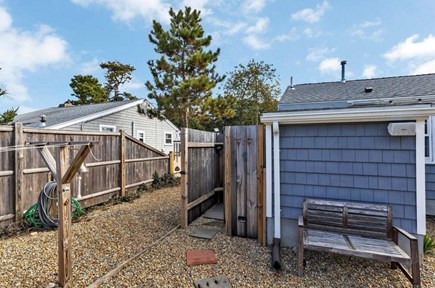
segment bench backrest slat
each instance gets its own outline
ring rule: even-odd
[[[342,233],[372,237],[383,238],[390,238],[392,231],[392,214],[391,209],[388,205],[384,205],[368,203],[357,203],[351,202],[311,199],[305,199],[303,210],[304,225],[310,228]]]

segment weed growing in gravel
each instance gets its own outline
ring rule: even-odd
[[[431,253],[435,252],[435,240],[430,237],[426,234],[423,239],[423,250],[425,254],[433,254]]]

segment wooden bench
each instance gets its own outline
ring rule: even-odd
[[[385,205],[307,199],[303,206],[303,216],[299,216],[298,229],[299,236],[298,245],[298,275],[303,276],[303,265],[304,249],[330,252],[382,261],[391,264],[391,270],[399,267],[415,287],[420,287],[420,273],[418,247],[417,239],[406,231],[392,225],[393,219],[391,208]],[[411,257],[398,246],[398,237],[399,233],[410,240]],[[403,266],[411,266],[411,273]]]

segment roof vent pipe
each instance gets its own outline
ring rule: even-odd
[[[295,89],[293,85],[293,76],[291,76],[290,79],[290,89],[293,90]]]
[[[342,76],[341,74],[342,78],[341,76],[341,82],[344,83],[346,82],[345,75],[345,65],[348,63],[346,62],[348,61],[344,60],[342,61],[341,62],[341,68],[342,68],[341,70],[342,74],[341,72]]]

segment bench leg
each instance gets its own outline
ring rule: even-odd
[[[411,241],[411,251],[412,263],[411,267],[412,271],[412,281],[413,287],[421,287],[420,270],[419,256],[418,249],[418,243],[415,239],[414,241]]]
[[[297,250],[298,256],[298,276],[303,276],[303,268],[304,270],[303,263],[304,254],[303,241],[304,243],[303,236],[303,228],[299,228],[298,242],[298,252]]]

